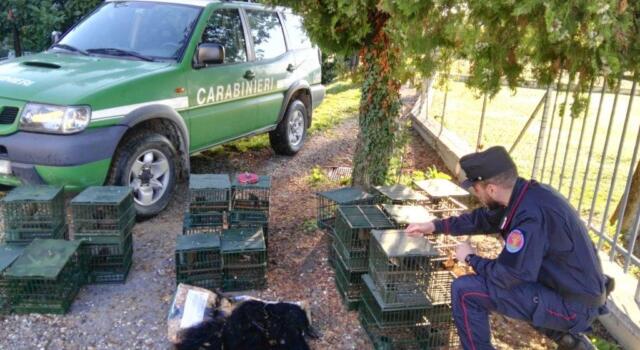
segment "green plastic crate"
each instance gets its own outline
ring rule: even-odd
[[[222,235],[221,246],[223,266],[225,269],[230,268],[241,268],[260,267],[266,265],[267,261],[267,254],[264,236],[261,228],[253,227],[248,228],[230,229],[223,231]]]
[[[89,187],[72,199],[71,204],[72,215],[74,222],[87,222],[113,224],[122,222],[124,225],[128,224],[133,209],[135,210],[134,203],[133,194],[131,188],[119,186],[96,186],[94,187]],[[135,211],[132,213],[135,217]]]
[[[384,204],[381,207],[391,220],[395,223],[397,228],[404,229],[410,224],[417,223],[425,223],[430,222],[436,219],[425,207],[414,205],[406,205]]]
[[[13,244],[26,245],[30,243],[35,239],[68,239],[68,228],[66,224],[62,223],[59,226],[51,230],[35,230],[31,231],[27,230],[17,231],[9,231],[5,232],[5,242],[9,244]]]
[[[430,308],[425,313],[425,317],[414,324],[410,325],[394,326],[381,326],[376,320],[372,311],[366,303],[361,303],[359,311],[360,322],[373,345],[374,349],[381,350],[399,349],[404,350],[451,350],[459,348],[459,338],[452,319],[449,305],[444,305]],[[429,319],[430,315],[432,320]]]
[[[3,277],[3,272],[9,268],[18,257],[22,254],[25,247],[17,245],[0,245],[0,315],[5,314],[9,314],[11,311],[11,304],[9,298],[9,289],[8,280]]]
[[[185,213],[183,221],[183,228],[197,228],[201,227],[216,228],[220,228],[224,227],[227,219],[225,212],[209,212],[205,213],[200,213],[196,214],[192,213]]]
[[[440,257],[442,253],[423,237],[410,237],[404,231],[394,230],[380,231],[375,229],[370,240],[369,259],[369,267],[370,275],[384,302],[390,305],[421,305],[425,303],[425,295],[433,269],[433,259]]]
[[[14,189],[10,192],[1,200],[6,233],[14,233],[51,232],[55,230],[65,223],[64,191],[62,187],[44,186],[22,186]]]
[[[266,263],[261,265],[248,267],[236,268],[224,267],[223,272],[223,290],[226,292],[236,291],[257,290],[264,289],[266,286],[266,279],[267,267]]]
[[[380,186],[374,187],[380,194],[384,201],[389,204],[396,204],[400,205],[405,204],[420,204],[429,202],[429,198],[423,194],[420,193],[404,185],[400,184],[394,184],[396,185],[384,186]]]
[[[268,211],[270,204],[271,178],[270,176],[260,176],[258,182],[254,184],[243,184],[238,181],[235,175],[232,180],[232,210],[249,210]]]
[[[214,211],[225,211],[229,209],[231,196],[231,183],[228,175],[224,174],[191,174],[189,184],[189,207],[190,212],[195,214],[200,213],[204,213]]]
[[[75,235],[76,238],[90,238],[94,236],[102,237],[107,236],[121,236],[125,233],[133,229],[135,225],[136,215],[135,207],[131,207],[123,216],[117,219],[86,219],[78,218],[74,213],[72,217]]]
[[[362,277],[367,271],[350,271],[345,265],[338,254],[336,254],[337,256],[334,263],[335,268],[335,278],[338,288],[347,299],[354,300],[359,299],[363,288]]]
[[[358,188],[354,187],[347,187],[316,193],[317,207],[317,224],[320,229],[332,229],[334,226],[336,218],[336,212],[339,205],[374,205],[377,201],[377,197]]]
[[[366,304],[368,308],[371,312],[377,324],[381,326],[411,326],[421,321],[426,316],[427,310],[431,307],[428,300],[422,293],[422,303],[418,304],[414,302],[408,305],[387,304],[383,299],[378,288],[375,285],[369,274],[362,275],[363,284],[362,293],[362,302]]]
[[[221,242],[219,234],[197,234],[186,236],[178,236],[177,239],[175,256],[177,284],[182,283],[188,283],[185,281],[200,279],[202,280],[213,279],[217,276],[221,278],[222,269]]]
[[[82,243],[77,241],[49,240],[35,239],[30,245],[26,247],[23,253],[5,272],[5,277],[9,283],[9,297],[15,313],[46,313],[63,314],[67,312],[81,286],[86,280],[87,276],[85,268],[86,264],[81,253],[80,247]]]

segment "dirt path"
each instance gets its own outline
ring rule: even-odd
[[[356,312],[347,312],[342,305],[334,283],[334,274],[327,262],[327,238],[322,231],[305,232],[304,223],[315,219],[315,192],[324,188],[310,189],[306,179],[313,166],[350,166],[357,135],[356,119],[350,119],[331,129],[311,137],[302,151],[294,158],[276,156],[268,149],[238,153],[222,152],[201,154],[192,158],[193,173],[252,171],[273,176],[269,257],[268,288],[255,295],[272,300],[310,300],[314,324],[323,334],[322,339],[311,342],[312,349],[366,349],[371,347],[358,321]],[[183,185],[168,209],[160,216],[134,226],[134,264],[126,285],[101,285],[84,287],[73,305],[70,313],[65,316],[47,316],[37,315],[0,317],[0,349],[169,349],[166,339],[166,315],[175,286],[174,259],[175,237],[181,233],[186,189]],[[498,347],[502,349],[521,348],[546,348],[548,344],[540,339],[527,325],[495,316],[493,321]],[[407,151],[405,169],[424,169],[432,165],[444,170],[442,162],[428,146],[414,133]],[[481,240],[487,251],[494,252],[500,249],[499,242],[491,237]],[[405,99],[406,104],[412,101],[411,97]]]

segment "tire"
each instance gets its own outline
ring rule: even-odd
[[[299,152],[303,146],[306,138],[307,132],[308,111],[303,102],[299,100],[293,100],[288,107],[285,116],[282,121],[278,124],[277,128],[269,133],[270,143],[276,154],[292,156]]]
[[[177,168],[179,163],[178,153],[172,143],[164,136],[151,132],[141,132],[125,140],[118,148],[115,155],[107,183],[112,185],[127,186],[133,187],[137,218],[142,219],[155,216],[166,208],[173,195],[176,185]]]

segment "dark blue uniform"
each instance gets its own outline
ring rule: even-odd
[[[436,232],[457,235],[500,233],[505,241],[505,246],[497,259],[489,259],[473,255],[468,261],[477,274],[460,277],[452,284],[452,303],[454,318],[464,349],[491,349],[488,314],[493,311],[518,319],[527,321],[548,334],[569,332],[575,334],[590,330],[590,325],[597,316],[605,311],[605,279],[596,250],[588,235],[587,229],[575,210],[559,193],[547,186],[522,179],[518,179],[507,207],[491,211],[486,208],[477,209],[467,214],[435,222]]]

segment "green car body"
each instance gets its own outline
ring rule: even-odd
[[[46,184],[61,185],[70,190],[80,190],[89,186],[121,181],[110,178],[120,148],[137,133],[156,133],[170,140],[177,155],[176,177],[189,176],[189,155],[240,138],[267,132],[272,134],[272,144],[284,138],[277,131],[279,124],[283,129],[289,108],[295,100],[303,103],[304,129],[310,127],[313,110],[324,98],[318,49],[307,43],[300,45],[294,40],[288,17],[300,27],[299,18],[281,7],[276,9],[253,3],[205,0],[172,1],[166,0],[142,0],[138,1],[108,1],[83,21],[91,21],[97,12],[129,11],[133,16],[167,6],[189,6],[185,11],[195,18],[185,35],[185,41],[175,57],[149,60],[128,56],[110,55],[111,51],[92,54],[80,53],[62,47],[0,63],[0,162],[0,184],[15,186],[23,184]],[[79,131],[67,133],[28,128],[26,120],[50,124],[49,113],[24,116],[27,103],[49,106],[82,106],[90,108],[90,122]],[[225,48],[225,61],[207,65],[201,62],[208,30],[219,29],[214,20],[222,13],[230,28],[242,22],[233,34],[239,38],[233,52]],[[270,58],[263,49],[255,50],[265,43],[260,30],[275,33],[267,37],[267,49],[272,49],[278,56]],[[81,35],[73,32],[83,28],[82,22],[60,39],[64,44],[66,36]],[[280,33],[273,30],[281,30],[286,50],[281,52],[283,46],[275,44]],[[236,61],[228,64],[229,55],[234,55]],[[172,42],[160,44],[172,48]]]

